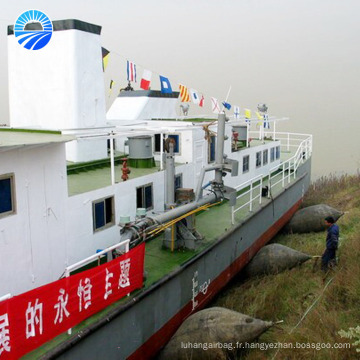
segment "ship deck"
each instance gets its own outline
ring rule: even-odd
[[[198,254],[211,245],[225,232],[233,226],[231,220],[231,207],[226,199],[219,204],[196,214],[196,226],[197,230],[204,238],[196,250],[190,250],[180,249],[173,252],[162,247],[163,238],[162,234],[151,240],[146,243],[145,252],[145,271],[147,276],[142,289],[134,292],[128,297],[122,299],[84,321],[73,329],[73,334],[81,331],[89,325],[94,323],[108,314],[114,309],[162,279],[163,277],[179,268]],[[260,205],[258,201],[253,203],[253,207],[250,213],[248,205],[235,214],[235,225],[245,221],[255,213],[272,201],[266,197],[262,197]],[[69,338],[70,334],[64,333],[57,337],[31,353],[24,356],[23,359],[30,359],[37,358],[44,354],[65,340]],[[138,174],[138,176],[158,171],[153,169],[136,169],[132,175]],[[85,184],[87,179],[93,177],[86,175],[89,173],[82,173],[68,176],[70,179],[74,176],[81,179]],[[274,197],[283,190],[281,182],[272,188],[272,197]],[[281,160],[285,161],[294,155],[292,151],[285,151],[281,153]],[[248,194],[237,200],[236,207],[246,203],[249,199],[250,195]],[[101,169],[93,170],[102,182],[101,174],[108,173],[109,169]],[[287,179],[285,184],[291,184],[296,180],[292,176],[289,183]],[[76,179],[72,183],[74,194],[76,191]],[[264,179],[263,186],[267,184],[268,179]],[[90,188],[92,183],[89,181],[88,187]]]
[[[87,192],[106,187],[111,185],[111,177],[110,166],[106,166],[92,169],[90,163],[88,170],[70,174],[67,175],[68,187],[68,195],[72,196]],[[143,176],[152,174],[160,171],[160,162],[156,160],[154,168],[140,168],[128,167],[132,171],[129,175],[129,180]],[[121,165],[115,165],[115,183],[122,182],[121,176],[122,176]],[[281,160],[285,161],[295,154],[293,151],[285,151],[281,150]],[[254,138],[250,143],[250,147],[255,147],[263,144],[264,142]],[[273,140],[265,140],[265,142],[270,142]],[[175,166],[181,165],[180,163],[176,163]],[[121,155],[119,152],[115,155]],[[242,149],[237,150],[241,151]]]

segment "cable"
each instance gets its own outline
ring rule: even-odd
[[[297,324],[290,330],[289,334],[290,334],[298,327],[308,314],[311,310],[316,304],[319,300],[325,291],[326,289],[333,280],[335,276],[335,274],[326,284],[320,294],[315,300],[312,304],[305,312]],[[271,360],[274,360],[280,350],[280,348],[278,348]]]

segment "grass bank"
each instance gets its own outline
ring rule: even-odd
[[[313,183],[304,200],[304,206],[325,203],[346,213],[338,222],[340,229],[339,263],[337,268],[325,276],[320,270],[320,264],[313,259],[299,267],[273,276],[267,276],[245,280],[240,278],[229,286],[216,300],[213,306],[221,306],[262,319],[275,321],[284,320],[282,324],[277,325],[261,336],[258,343],[282,343],[284,347],[291,343],[294,348],[298,342],[306,346],[328,346],[333,347],[320,350],[312,348],[299,349],[289,348],[261,350],[252,349],[241,355],[239,359],[253,360],[270,359],[300,360],[305,359],[343,360],[360,358],[360,353],[356,353],[354,345],[349,349],[335,349],[334,347],[355,341],[342,338],[338,333],[341,329],[360,326],[360,176],[344,176],[339,178],[331,176],[324,177]],[[273,241],[312,255],[321,255],[325,246],[325,232],[320,233],[279,235]]]

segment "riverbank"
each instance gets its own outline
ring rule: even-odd
[[[320,270],[320,259],[314,258],[301,266],[277,275],[248,279],[238,278],[216,299],[212,306],[220,306],[265,320],[284,321],[261,336],[258,343],[263,345],[263,349],[273,346],[278,348],[264,350],[252,349],[242,354],[239,359],[253,360],[272,359],[315,359],[348,360],[360,357],[360,353],[356,353],[355,346],[345,349],[346,343],[352,343],[356,340],[343,339],[338,332],[360,325],[360,264],[359,259],[360,247],[360,176],[324,177],[313,183],[304,199],[304,206],[325,203],[346,213],[338,222],[340,229],[339,263],[336,269],[325,276]],[[321,233],[278,235],[273,241],[314,256],[323,254],[325,244],[325,231]],[[295,349],[299,345],[302,349]]]

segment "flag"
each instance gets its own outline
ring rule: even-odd
[[[101,49],[102,51],[102,61],[103,71],[105,71],[108,64],[109,56],[110,52],[106,49],[102,47]]]
[[[204,97],[205,96],[201,95],[200,102],[199,101],[199,106],[202,107],[204,106]]]
[[[169,79],[165,77],[160,75],[159,78],[160,76],[161,92],[163,93],[167,93],[171,94],[172,92],[171,83],[170,85]]]
[[[127,61],[127,80],[130,81],[136,82],[136,66],[133,62],[129,61]]]
[[[262,115],[258,112],[256,112],[256,115],[259,121],[257,122],[256,126],[260,126],[263,125],[263,121],[264,119]]]
[[[238,106],[234,106],[234,117],[235,119],[239,119],[240,115],[240,107]]]
[[[112,80],[110,80],[109,91],[109,97],[111,95],[112,89],[115,84],[116,83]]]
[[[264,128],[269,129],[270,129],[270,124],[268,114],[264,114],[263,116],[264,120]]]
[[[152,72],[144,69],[143,74],[140,85],[141,88],[145,90],[149,90],[150,86],[151,76],[152,78]]]
[[[231,108],[231,104],[224,101],[223,100],[222,105],[228,110],[232,109]]]
[[[181,84],[179,84],[180,94],[181,102],[190,102],[190,97],[189,92],[186,86],[185,86]]]
[[[245,120],[246,122],[250,122],[251,116],[251,110],[249,109],[244,109],[245,111]]]
[[[199,105],[200,101],[200,99],[197,91],[193,89],[190,89],[191,98],[193,103]]]
[[[212,112],[218,114],[219,114],[221,110],[220,111],[220,107],[217,99],[213,97],[211,97],[212,108]]]

